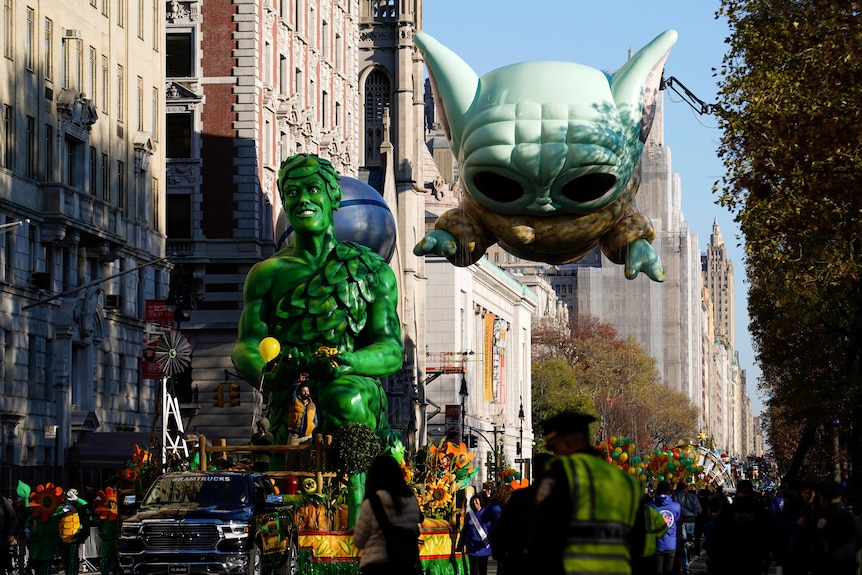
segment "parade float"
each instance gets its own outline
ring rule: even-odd
[[[292,527],[298,532],[298,571],[309,574],[357,574],[359,554],[351,535],[364,494],[364,473],[373,458],[382,452],[398,460],[423,512],[420,553],[426,574],[465,573],[465,558],[455,549],[464,507],[477,471],[464,444],[445,441],[420,448],[417,454],[406,453],[400,437],[387,423],[387,399],[381,380],[401,370],[404,352],[397,306],[398,282],[388,263],[394,244],[392,237],[374,239],[383,246],[369,246],[365,239],[369,231],[396,230],[390,209],[372,189],[373,202],[351,203],[344,193],[367,192],[368,185],[338,175],[327,160],[307,153],[287,157],[278,173],[277,253],[253,266],[246,277],[238,336],[230,357],[238,374],[267,398],[263,413],[272,424],[275,446],[226,446],[200,438],[196,459],[199,470],[232,463],[242,469],[245,454],[270,451],[273,463],[268,472],[285,503],[294,506]],[[642,271],[654,281],[664,281],[664,267],[650,243],[656,235],[651,224],[635,207],[640,156],[652,122],[662,67],[677,34],[668,30],[633,56],[614,74],[569,62],[528,62],[500,68],[480,78],[460,58],[424,33],[415,34],[416,44],[426,61],[452,149],[460,163],[464,193],[460,207],[444,214],[414,249],[415,255],[439,254],[460,267],[475,263],[494,242],[519,257],[550,263],[574,262],[597,246],[632,279]],[[288,445],[292,388],[301,380],[310,388],[320,420],[311,444]],[[633,446],[607,443],[608,458],[644,480],[652,473],[677,473],[677,452],[636,455]],[[494,477],[520,488],[527,483],[509,467]],[[700,472],[706,467],[686,454],[680,468]],[[299,466],[286,466],[290,451],[299,451]],[[143,468],[129,474],[144,477]]]

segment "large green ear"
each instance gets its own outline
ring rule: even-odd
[[[676,31],[668,30],[658,36],[628,60],[613,76],[611,82],[611,90],[618,109],[625,125],[631,130],[638,129],[638,137],[641,142],[645,142],[651,127],[655,113],[656,99],[664,64],[672,47],[676,42],[678,36]]]
[[[456,157],[459,153],[465,118],[475,99],[479,83],[478,75],[468,64],[452,51],[430,36],[418,31],[414,36],[415,43],[424,56],[436,101],[443,110],[443,126]]]
[[[29,502],[29,498],[31,491],[31,487],[19,479],[16,490],[16,494],[24,500],[26,506]]]

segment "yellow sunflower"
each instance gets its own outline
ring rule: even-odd
[[[31,513],[35,519],[39,519],[43,522],[47,522],[51,518],[58,507],[65,502],[62,486],[55,486],[50,482],[43,485],[38,485],[35,491],[31,493],[29,507],[33,508]]]
[[[441,478],[431,483],[427,484],[425,491],[424,504],[432,510],[443,510],[449,507],[452,502],[451,487],[450,483]]]

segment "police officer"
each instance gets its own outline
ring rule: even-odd
[[[596,420],[593,416],[574,412],[563,412],[542,422],[545,445],[557,456],[548,463],[545,473],[537,488],[535,503],[531,512],[528,533],[528,563],[532,572],[555,575],[600,573],[604,575],[631,575],[633,559],[642,555],[645,538],[644,513],[645,500],[642,487],[637,480],[606,462],[590,444],[588,425]]]

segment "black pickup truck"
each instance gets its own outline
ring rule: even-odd
[[[284,505],[282,496],[277,493],[268,476],[259,473],[213,472],[169,472],[156,480],[142,500],[134,503],[135,513],[123,521],[119,542],[120,563],[123,575],[296,575],[298,558],[297,536],[293,524],[292,508]]]

